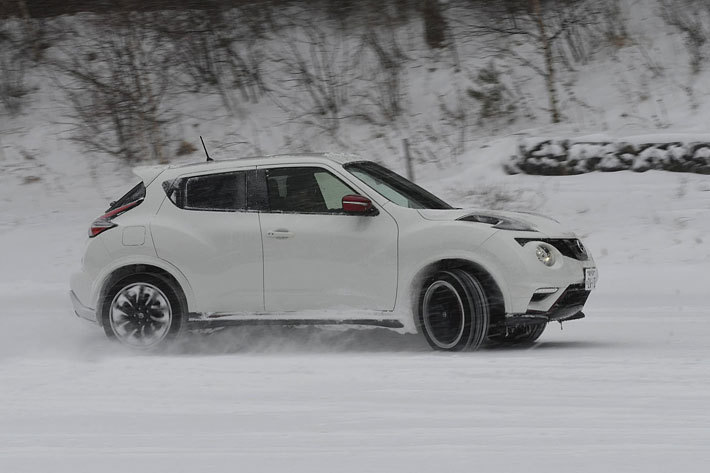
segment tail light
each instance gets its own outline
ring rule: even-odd
[[[124,213],[140,204],[143,200],[141,199],[109,211],[92,222],[89,231],[89,237],[91,238],[100,234],[109,229],[118,226],[112,220],[119,215]]]

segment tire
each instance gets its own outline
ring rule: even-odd
[[[541,336],[545,329],[547,324],[536,324],[538,325],[533,325],[518,327],[510,331],[489,336],[489,340],[495,343],[506,345],[510,345],[532,343],[536,341]]]
[[[102,324],[107,337],[135,349],[150,350],[166,346],[180,335],[186,319],[186,305],[182,291],[175,283],[160,275],[148,273],[130,275],[114,283],[108,291],[101,305]]]
[[[439,272],[425,282],[420,294],[418,308],[418,322],[427,341],[434,350],[449,351],[476,350],[486,338],[489,322],[489,305],[483,286],[475,277],[460,269],[453,269]]]

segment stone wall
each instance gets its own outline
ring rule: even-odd
[[[596,171],[609,172],[627,170],[638,172],[657,170],[710,174],[710,142],[675,142],[634,144],[622,141],[616,142],[606,141],[592,142],[568,140],[531,140],[527,139],[519,144],[517,153],[504,166],[507,173],[512,174],[522,173],[536,175],[573,175]]]

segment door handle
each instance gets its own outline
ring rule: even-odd
[[[266,235],[271,238],[282,239],[290,238],[294,236],[295,235],[291,232],[287,230],[277,229],[279,230],[275,230],[267,231]]]

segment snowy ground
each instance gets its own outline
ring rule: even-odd
[[[419,337],[382,330],[237,329],[206,336],[194,336],[167,355],[135,355],[107,342],[100,330],[73,317],[66,294],[67,274],[78,261],[90,210],[64,211],[65,220],[38,215],[0,233],[0,245],[11,250],[4,255],[9,267],[0,274],[0,472],[149,471],[460,471],[477,469],[481,471],[706,471],[710,441],[710,299],[707,288],[710,193],[706,177],[651,173],[640,175],[627,172],[558,178],[512,177],[461,164],[466,171],[430,182],[430,187],[465,205],[480,204],[479,185],[520,197],[506,206],[531,206],[557,216],[584,235],[600,266],[600,285],[589,301],[585,320],[551,326],[535,346],[515,349],[486,348],[476,353],[452,354],[431,353]],[[96,198],[87,208],[103,204]]]
[[[30,324],[20,302],[4,316],[0,345],[4,348],[0,364],[0,471],[96,471],[350,471],[590,471],[706,471],[710,440],[710,369],[707,364],[710,315],[708,308],[669,298],[667,306],[649,306],[636,294],[634,307],[619,307],[617,299],[599,294],[590,302],[588,320],[551,327],[537,345],[522,349],[488,349],[475,353],[449,355],[430,353],[417,337],[379,331],[318,334],[315,330],[255,330],[248,339],[242,332],[214,336],[209,347],[194,347],[172,356],[137,356],[109,345],[98,331],[71,319],[63,290],[45,291],[46,306],[33,311]]]

